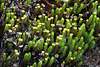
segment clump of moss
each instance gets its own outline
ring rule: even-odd
[[[39,67],[47,67],[45,66],[51,67],[58,66],[62,67],[69,66],[76,66],[80,67],[81,66],[83,62],[82,62],[81,58],[85,52],[94,48],[95,46],[95,37],[99,36],[100,30],[100,5],[99,0],[94,1],[92,0],[67,0],[56,0],[52,1],[46,0],[38,0],[34,1],[30,0],[16,1],[9,1],[1,0],[0,3],[0,28],[3,30],[0,30],[1,34],[0,37],[0,44],[1,42],[0,49],[0,62],[2,65],[0,66],[13,66],[18,65],[16,66]],[[96,38],[99,39],[99,38],[100,37]]]

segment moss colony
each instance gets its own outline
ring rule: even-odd
[[[84,53],[86,53],[86,51],[93,49],[96,43],[94,39],[99,36],[100,28],[100,0],[0,0],[0,67],[46,67],[63,67],[68,66],[75,67],[73,66],[80,67],[83,63],[83,61],[81,60]]]

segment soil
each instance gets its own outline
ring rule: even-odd
[[[87,51],[85,52],[83,58],[82,56],[82,61],[84,61],[84,65],[83,63],[82,67],[100,67],[100,39],[96,41],[96,45],[95,45],[94,49],[93,49],[89,51]]]

